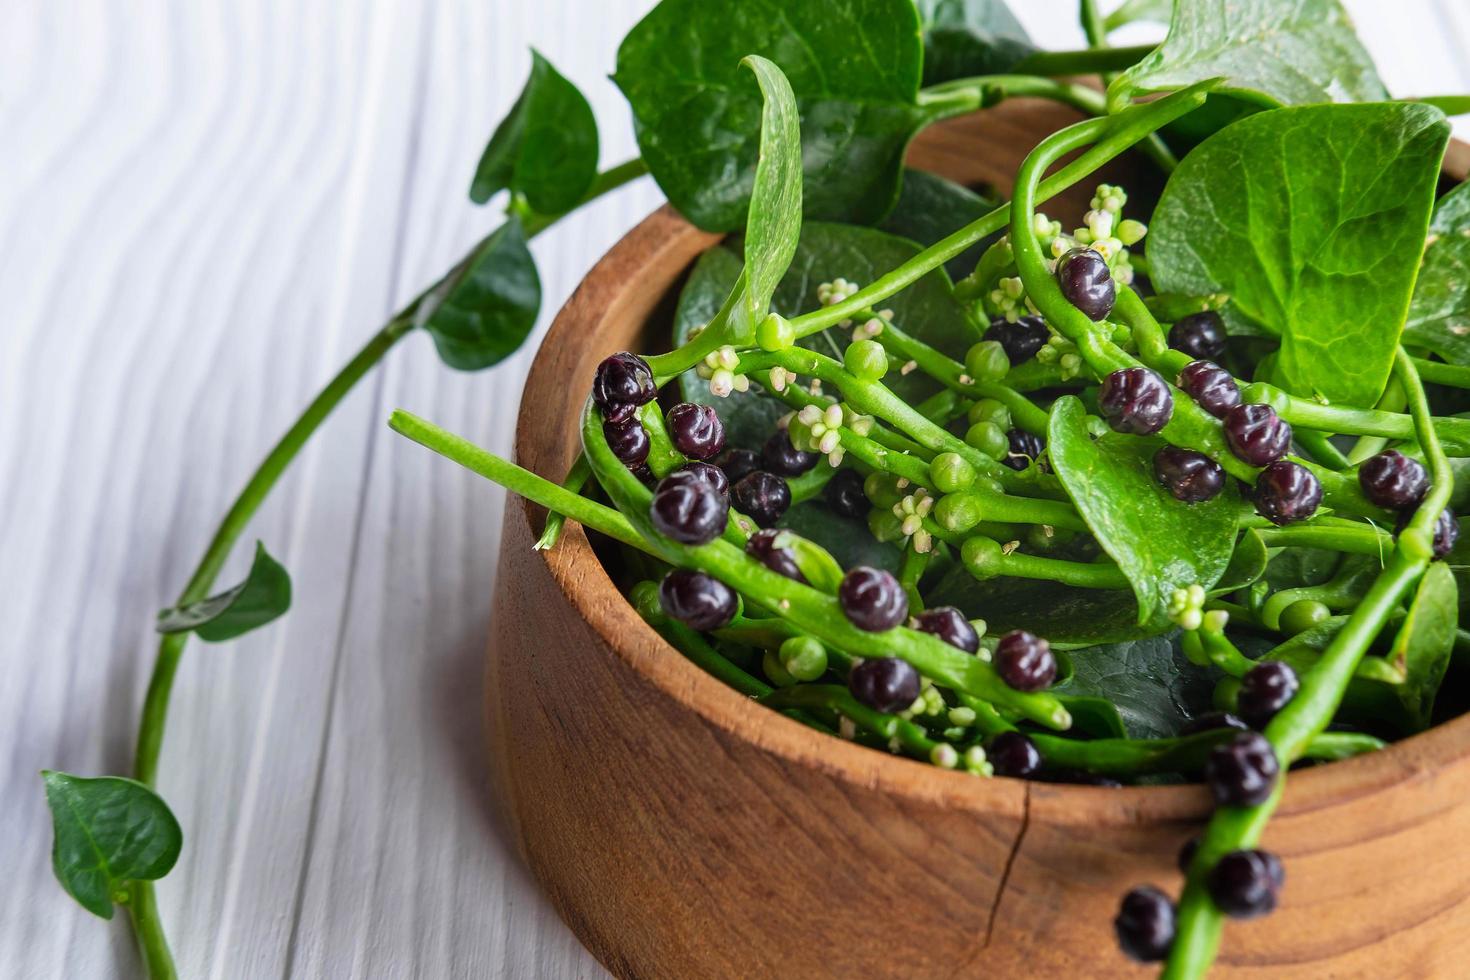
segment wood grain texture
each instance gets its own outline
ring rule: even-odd
[[[604,165],[633,153],[627,108],[607,79],[618,40],[652,0],[449,0],[262,0],[179,3],[162,0],[12,0],[0,7],[0,611],[0,858],[9,885],[0,909],[0,976],[29,978],[136,976],[128,933],[79,911],[51,880],[48,821],[35,772],[45,765],[90,774],[125,770],[152,651],[152,616],[181,586],[224,507],[270,443],[391,310],[447,266],[497,219],[464,199],[483,140],[520,89],[532,43],[588,94],[602,127]],[[194,977],[569,977],[602,975],[497,836],[485,802],[479,663],[488,626],[503,494],[391,437],[382,421],[399,404],[506,453],[530,349],[493,373],[463,376],[440,368],[426,339],[412,338],[342,406],[251,527],[294,573],[297,605],[283,622],[236,643],[192,647],[182,670],[163,763],[163,791],[185,825],[185,854],[159,892],[183,973]],[[1390,86],[1408,95],[1469,89],[1470,12],[1451,0],[1350,4]],[[660,200],[647,180],[578,215],[536,242],[547,323],[595,259]],[[1050,46],[1076,46],[1075,0],[1013,3],[1032,32]],[[224,577],[243,574],[250,548],[242,547]]]

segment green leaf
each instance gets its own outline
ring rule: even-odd
[[[121,777],[86,778],[43,769],[42,776],[53,821],[53,871],[67,892],[88,911],[105,919],[112,919],[114,901],[128,882],[139,880],[156,880],[166,875],[176,862],[182,846],[182,833],[178,822],[162,799],[144,784]]]
[[[1421,579],[1405,620],[1386,659],[1405,679],[1395,689],[1415,732],[1429,728],[1435,698],[1446,672],[1455,640],[1459,612],[1457,583],[1451,570],[1444,562],[1433,562]]]
[[[1227,491],[1204,503],[1188,504],[1178,501],[1160,487],[1153,474],[1152,457],[1160,441],[1110,433],[1095,441],[1088,432],[1085,409],[1078,398],[1067,396],[1053,404],[1048,433],[1048,453],[1058,477],[1101,547],[1113,558],[1130,582],[1137,600],[1139,625],[1163,613],[1174,590],[1196,584],[1208,590],[1223,576],[1234,550],[1236,527],[1234,491]]]
[[[1186,722],[1212,710],[1213,679],[1208,671],[1189,662],[1178,648],[1173,636],[1161,636],[1071,651],[1075,674],[1070,682],[1054,689],[1057,694],[1092,696],[1106,699],[1116,706],[1129,737],[1154,738],[1175,736]]]
[[[1317,586],[1329,581],[1342,561],[1343,554],[1326,549],[1292,547],[1279,550],[1270,560],[1265,577],[1273,592],[1284,589]]]
[[[1269,560],[1268,550],[1261,536],[1255,530],[1247,529],[1237,543],[1226,568],[1212,590],[1212,594],[1224,594],[1251,585],[1265,575]]]
[[[917,14],[911,0],[813,0],[793,5],[770,0],[664,0],[627,34],[619,49],[615,79],[633,109],[640,150],[658,184],[677,209],[701,229],[727,231],[742,228],[755,177],[762,107],[759,94],[739,77],[741,60],[752,53],[772,60],[787,77],[797,100],[803,133],[804,207],[806,217],[873,223],[889,211],[896,197],[905,146],[926,117],[916,104],[922,58]]]
[[[960,565],[950,568],[924,593],[930,605],[954,605],[970,616],[985,619],[991,636],[1021,628],[1045,637],[1056,647],[1070,649],[1135,640],[1169,631],[1174,625],[1160,612],[1142,627],[1138,623],[1138,602],[1132,591],[1079,588],[1049,581],[1012,578],[1000,578],[979,582]]]
[[[1057,695],[1059,700],[1072,717],[1073,731],[1091,738],[1127,738],[1129,733],[1117,706],[1105,698],[1082,695]],[[1073,676],[1075,679],[1075,664]]]
[[[919,11],[924,40],[924,85],[932,85],[963,77],[1008,73],[1027,57],[1037,50],[1026,31],[1002,0],[914,0]]]
[[[878,226],[882,230],[928,247],[993,210],[998,203],[944,178],[926,171],[905,169],[898,204]],[[951,279],[958,280],[972,272],[984,251],[1001,233],[997,233],[977,243],[944,264]]]
[[[820,591],[835,594],[844,575],[844,568],[828,550],[785,525],[774,541],[774,548],[789,550],[797,567],[812,586]]]
[[[788,80],[773,62],[753,54],[742,61],[755,74],[764,98],[760,132],[760,146],[746,228],[744,253],[746,268],[745,310],[751,330],[766,315],[772,294],[789,265],[798,244],[802,213],[802,150],[796,101]]]
[[[1451,363],[1470,364],[1470,183],[1462,183],[1439,200],[1434,209],[1427,242],[1409,310],[1403,336],[1405,343],[1427,348]]]
[[[894,544],[878,542],[869,531],[865,521],[837,515],[821,501],[815,499],[792,506],[778,523],[779,527],[792,531],[807,541],[820,546],[844,569],[865,565],[897,573],[902,560],[902,552]]]
[[[420,303],[415,313],[415,324],[431,334],[442,362],[459,370],[477,370],[492,366],[516,351],[527,338],[537,318],[541,296],[539,279],[520,218],[513,216],[483,241],[477,250],[442,279]]]
[[[476,204],[484,204],[498,191],[507,188],[524,195],[531,207],[542,214],[560,214],[574,207],[589,189],[598,169],[598,131],[591,107],[580,91],[533,49],[531,71],[523,91],[489,141],[477,167],[469,195]]]
[[[1234,331],[1243,319],[1282,339],[1275,370],[1284,385],[1301,395],[1361,406],[1374,405],[1387,379],[1409,303],[1449,129],[1441,113],[1429,107],[1399,103],[1277,109],[1245,117],[1204,142],[1173,172],[1151,223],[1148,252],[1153,281],[1162,293],[1230,294],[1225,313]]]
[[[1334,102],[1369,102],[1387,99],[1387,92],[1338,0],[1176,0],[1167,38],[1159,48],[1117,77],[1109,87],[1108,100],[1114,111],[1137,93],[1179,89],[1195,83],[1218,78],[1224,79],[1223,91],[1240,93],[1271,104],[1304,105]]]
[[[197,602],[160,611],[156,626],[158,632],[166,634],[193,631],[206,642],[220,642],[234,638],[273,621],[289,609],[292,591],[290,578],[285,568],[267,553],[262,543],[258,542],[251,569],[244,581],[230,589]]]

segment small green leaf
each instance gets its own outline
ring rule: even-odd
[[[1253,584],[1265,574],[1268,566],[1269,554],[1261,535],[1254,530],[1248,529],[1241,535],[1226,569],[1212,590],[1212,594],[1224,594]]]
[[[835,595],[844,575],[844,569],[826,549],[789,528],[783,528],[774,541],[775,547],[789,550],[795,563],[809,583],[816,589]]]
[[[1246,117],[1206,140],[1174,171],[1151,221],[1148,254],[1153,280],[1159,291],[1197,295],[1224,293],[1232,297],[1223,311],[1234,333],[1243,321],[1282,338],[1275,371],[1283,383],[1297,394],[1358,406],[1372,406],[1385,386],[1409,304],[1449,128],[1440,112],[1430,107],[1403,103],[1275,109]]]
[[[1013,578],[978,581],[958,562],[944,572],[932,586],[926,586],[925,597],[929,605],[953,605],[964,610],[967,615],[985,619],[990,636],[1021,628],[1045,637],[1056,647],[1070,649],[1135,640],[1170,631],[1174,626],[1161,612],[1142,627],[1138,623],[1138,602],[1132,591],[1082,588],[1049,581]]]
[[[1387,656],[1388,662],[1403,676],[1403,683],[1395,688],[1411,724],[1411,730],[1421,731],[1429,727],[1435,698],[1448,666],[1455,639],[1458,620],[1458,592],[1455,576],[1444,562],[1433,562],[1421,579],[1405,620]]]
[[[481,157],[470,190],[471,201],[484,205],[497,191],[507,188],[524,195],[533,209],[544,214],[560,214],[574,207],[587,191],[596,175],[598,159],[598,132],[592,109],[580,91],[533,49],[531,73],[519,97],[496,130]]]
[[[1091,738],[1129,738],[1128,730],[1118,709],[1112,702],[1104,698],[1084,695],[1058,695],[1058,699],[1071,715],[1073,723],[1073,731]],[[1075,679],[1075,662],[1072,675]]]
[[[799,240],[802,215],[802,150],[797,107],[790,84],[779,68],[766,58],[752,55],[742,61],[756,76],[763,95],[760,146],[746,228],[745,241],[746,284],[744,307],[749,327],[752,331],[767,312],[772,294],[789,266]]]
[[[993,210],[998,203],[937,175],[925,171],[905,169],[898,204],[877,228],[928,247]],[[975,244],[944,264],[946,272],[956,281],[972,272],[985,249],[1001,236],[999,232]]]
[[[1427,348],[1454,364],[1470,364],[1470,183],[1462,183],[1441,198],[1435,206],[1427,240],[1403,335],[1406,343]]]
[[[916,0],[924,41],[924,85],[932,85],[959,78],[1008,73],[1037,50],[1026,31],[1002,0]]]
[[[1181,89],[1196,82],[1224,78],[1224,90],[1283,105],[1305,105],[1334,102],[1372,102],[1386,99],[1388,95],[1339,0],[1176,0],[1166,42],[1148,56],[1116,78],[1108,89],[1109,106],[1117,109],[1136,93]]]
[[[183,842],[179,824],[162,799],[144,784],[121,777],[85,778],[46,769],[41,772],[54,825],[53,870],[59,882],[83,908],[105,919],[112,919],[115,896],[132,880],[158,880],[169,872],[176,862]]]
[[[792,506],[781,519],[778,526],[792,531],[811,544],[821,547],[843,570],[864,565],[897,573],[902,559],[902,551],[893,544],[879,542],[873,537],[864,521],[842,516],[834,512],[817,498]],[[805,566],[802,570],[815,585],[815,580]],[[798,562],[804,557],[798,554]]]
[[[807,0],[797,5],[768,0],[664,0],[627,34],[619,49],[614,79],[632,107],[640,150],[654,178],[676,208],[693,223],[706,230],[729,231],[744,227],[759,153],[760,97],[741,76],[741,60],[752,54],[772,60],[787,77],[799,106],[803,136],[804,210],[807,217],[871,223],[887,213],[896,199],[904,149],[926,116],[916,103],[923,57],[916,10],[910,0]]]
[[[1146,623],[1163,613],[1174,590],[1196,584],[1209,590],[1225,572],[1234,551],[1236,528],[1234,491],[1227,491],[1204,503],[1186,504],[1174,499],[1159,486],[1153,474],[1152,456],[1160,444],[1157,440],[1110,433],[1095,441],[1088,432],[1085,409],[1079,400],[1068,395],[1052,406],[1048,435],[1048,454],[1060,480],[1101,547],[1112,557],[1132,585],[1138,603],[1138,624]]]
[[[1161,636],[1071,651],[1075,671],[1071,681],[1054,689],[1058,695],[1087,696],[1105,699],[1116,706],[1128,736],[1135,738],[1173,737],[1189,721],[1212,710],[1213,679],[1210,672],[1189,662],[1177,646],[1176,637]]]
[[[292,590],[290,578],[285,568],[267,553],[262,543],[258,542],[255,557],[246,579],[237,586],[197,602],[161,611],[155,628],[161,633],[194,632],[206,642],[222,642],[259,628],[284,614],[290,607]]]
[[[442,362],[459,370],[479,370],[496,364],[519,349],[535,324],[541,297],[539,279],[520,218],[513,216],[482,242],[478,249],[435,286],[415,311],[415,324],[431,334]]]

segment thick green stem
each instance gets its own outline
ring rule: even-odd
[[[1015,67],[1017,72],[1054,76],[1090,74],[1124,70],[1135,64],[1153,51],[1156,45],[1141,45],[1128,47],[1108,48],[1092,48],[1070,51],[1040,51],[1030,56]]]
[[[153,881],[132,881],[128,887],[129,900],[128,910],[142,959],[148,976],[154,980],[176,980],[178,975],[163,928]]]
[[[1258,382],[1246,386],[1242,391],[1244,401],[1271,405],[1281,417],[1294,427],[1348,435],[1374,436],[1396,440],[1409,440],[1415,438],[1416,430],[1413,418],[1407,414],[1320,404],[1312,400],[1291,395],[1273,386]],[[1445,442],[1451,455],[1470,455],[1470,419],[1433,417],[1430,421],[1438,437]]]

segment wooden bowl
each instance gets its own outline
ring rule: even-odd
[[[605,966],[621,977],[1090,977],[1140,974],[1117,950],[1110,926],[1122,893],[1143,882],[1178,891],[1177,852],[1211,812],[1202,786],[1106,789],[973,777],[894,757],[821,734],[751,702],[695,667],[644,623],[613,585],[580,529],[572,525],[551,553],[532,551],[544,514],[516,497],[506,507],[486,692],[496,789],[508,834],[566,922]],[[1264,844],[1285,858],[1289,878],[1279,910],[1267,919],[1228,926],[1216,976],[1324,977],[1466,976],[1470,971],[1470,716],[1375,754],[1294,774]],[[638,349],[647,327],[666,328],[670,303],[693,259],[719,237],[698,231],[665,206],[635,228],[593,269],[556,320],[529,375],[516,434],[519,462],[558,479],[575,456],[578,414],[597,362],[613,350]],[[957,180],[1007,188],[1015,167],[1037,139],[1074,117],[1045,103],[1015,102],[927,133],[913,145],[909,161]],[[1464,177],[1466,146],[1457,145],[1451,170]],[[1106,179],[1129,179],[1126,164]],[[1087,191],[1070,202],[1080,214]]]

